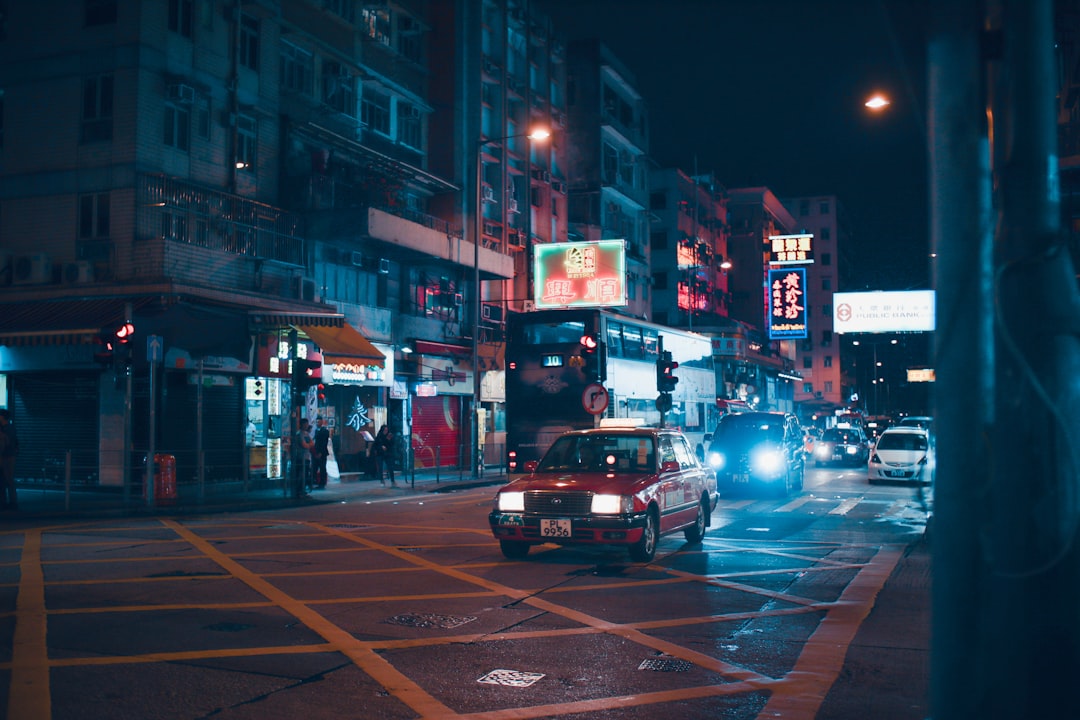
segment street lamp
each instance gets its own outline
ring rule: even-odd
[[[551,134],[550,129],[537,127],[529,132],[497,138],[478,138],[475,149],[475,185],[473,277],[473,284],[475,296],[473,304],[472,356],[473,372],[473,414],[471,450],[473,454],[472,464],[474,477],[480,477],[482,468],[482,453],[480,443],[481,400],[479,338],[482,296],[480,281],[480,246],[482,242],[483,222],[483,149],[487,144],[523,137],[531,141],[542,141],[548,139]],[[526,212],[531,212],[531,190],[526,193]],[[531,179],[526,171],[527,189],[531,184]]]
[[[873,365],[872,369],[873,377],[871,382],[874,394],[873,401],[873,414],[876,415],[880,414],[878,391],[879,386],[884,382],[884,377],[878,378],[879,368],[882,368],[882,363],[878,361],[877,350],[878,346],[886,343],[883,342],[872,342],[871,345],[873,349]],[[896,338],[892,338],[887,343],[891,345],[896,345],[900,342]],[[851,345],[858,346],[862,343],[858,340],[853,340]]]

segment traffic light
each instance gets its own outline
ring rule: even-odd
[[[131,367],[133,359],[133,347],[132,343],[135,333],[135,329],[133,323],[129,321],[125,321],[113,329],[113,335],[112,344],[114,364],[117,368],[127,370]]]
[[[321,360],[312,360],[300,358],[292,359],[292,382],[294,392],[302,392],[313,386],[320,384],[322,379],[322,364]]]
[[[582,371],[588,381],[596,380],[603,382],[606,378],[606,367],[605,346],[593,335],[587,334],[580,337],[582,365]]]
[[[657,361],[657,388],[660,393],[670,393],[674,391],[679,378],[674,375],[674,371],[678,368],[679,364],[671,359],[672,357],[670,351],[663,351]]]

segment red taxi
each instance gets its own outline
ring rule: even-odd
[[[633,560],[644,563],[653,560],[660,536],[682,530],[688,542],[701,542],[718,499],[715,476],[699,461],[684,435],[676,430],[638,427],[571,431],[559,436],[541,460],[525,464],[528,474],[502,487],[497,493],[488,523],[506,558],[524,559],[532,545],[541,543],[619,545],[627,547]]]

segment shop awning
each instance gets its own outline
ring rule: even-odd
[[[126,305],[130,304],[135,311],[152,303],[148,298],[133,298],[69,299],[7,303],[0,304],[0,346],[29,346],[83,344],[93,344],[103,329],[124,319]]]
[[[317,325],[296,324],[297,328],[311,339],[321,350],[325,362],[333,364],[361,361],[367,364],[384,367],[385,357],[369,340],[346,322],[340,327],[329,327]]]

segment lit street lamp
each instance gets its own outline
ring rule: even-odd
[[[551,134],[547,128],[535,128],[531,132],[497,138],[481,138],[477,140],[475,151],[475,185],[473,283],[475,296],[473,306],[472,354],[473,374],[473,413],[471,449],[473,454],[472,463],[474,477],[480,477],[482,469],[482,452],[480,444],[481,397],[479,339],[482,295],[481,291],[480,250],[483,234],[483,150],[486,145],[515,138],[524,137],[531,141],[540,141],[548,139]],[[525,213],[531,211],[530,193],[527,189]],[[531,184],[530,174],[526,171],[526,184]]]
[[[884,341],[868,343],[873,347],[873,363],[872,372],[873,374],[871,382],[874,394],[873,401],[873,412],[870,412],[871,415],[880,415],[878,387],[885,382],[884,378],[878,375],[883,364],[878,361],[877,350],[878,346],[887,343]],[[898,339],[892,337],[887,344],[896,345],[899,343]],[[853,340],[851,345],[858,346],[863,343],[859,340]]]

